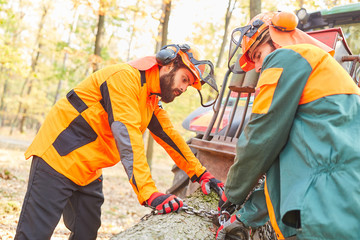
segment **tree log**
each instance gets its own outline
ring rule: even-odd
[[[217,207],[219,199],[218,195],[212,191],[209,195],[204,195],[200,188],[191,195],[183,200],[188,206],[193,208],[196,214],[190,214],[184,211],[180,211],[179,213],[174,213],[159,215],[151,215],[145,220],[141,221],[132,227],[127,229],[112,237],[110,240],[124,240],[128,239],[135,240],[139,239],[144,240],[182,240],[188,239],[195,240],[215,239],[216,233],[218,226],[216,225],[218,220],[215,213],[215,217],[211,217],[210,211],[217,212]],[[251,233],[250,240],[277,240],[276,235],[269,222],[263,226],[256,229],[252,229]],[[243,237],[230,237],[226,239],[243,239]],[[151,211],[149,208],[149,214]]]
[[[215,239],[217,227],[212,222],[212,218],[205,216],[192,215],[181,210],[179,213],[174,213],[159,215],[152,215],[146,220],[141,221],[132,227],[112,237],[111,240],[138,239],[146,240],[159,239],[165,240],[186,239]],[[213,192],[208,195],[204,195],[200,188],[190,196],[184,199],[184,201],[189,207],[193,207],[196,212],[201,212],[205,211],[209,213],[212,209],[216,211],[219,197]],[[151,211],[149,208],[149,214]]]

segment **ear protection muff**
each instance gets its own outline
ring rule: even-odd
[[[191,49],[189,45],[187,44],[171,44],[169,45],[163,46],[160,51],[156,54],[156,60],[159,65],[163,66],[169,64],[174,61],[179,51],[186,52],[190,50]]]
[[[295,30],[298,24],[298,18],[294,13],[290,12],[278,12],[271,18],[272,26],[278,30],[285,32],[289,32]]]
[[[159,65],[162,66],[170,64],[176,58],[177,54],[178,53],[173,50],[174,49],[168,48],[168,46],[164,46],[156,55],[156,60]]]

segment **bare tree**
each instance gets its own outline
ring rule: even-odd
[[[216,66],[218,69],[221,65],[224,53],[225,46],[228,42],[227,39],[228,33],[228,29],[232,15],[234,9],[237,2],[237,0],[228,0],[228,5],[227,10],[225,16],[225,22],[224,33],[221,46],[220,49],[218,59],[216,65]]]

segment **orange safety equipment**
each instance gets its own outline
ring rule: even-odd
[[[232,33],[229,52],[228,68],[234,73],[240,73],[252,70],[255,66],[248,53],[251,47],[256,47],[269,32],[272,41],[282,47],[290,45],[305,43],[309,43],[321,48],[332,55],[334,54],[334,50],[323,43],[310,36],[296,27],[298,20],[296,15],[290,12],[267,12],[256,15],[246,26],[234,29]],[[241,46],[243,55],[239,58],[239,61],[242,71],[236,71],[234,68],[234,64],[231,64],[231,61],[238,51]]]
[[[184,170],[193,181],[197,180],[206,170],[194,155],[182,137],[173,127],[165,110],[159,106],[160,94],[159,68],[154,56],[144,58],[135,62],[118,64],[107,67],[92,74],[68,93],[66,97],[59,100],[50,111],[34,140],[25,153],[27,159],[33,156],[39,156],[54,169],[79,185],[84,186],[90,183],[101,175],[101,169],[115,165],[121,160],[133,188],[139,201],[142,205],[153,193],[158,191],[152,178],[145,154],[143,138],[143,134],[147,127],[155,139],[168,153],[180,169]],[[132,66],[143,66],[142,72]]]
[[[272,26],[281,31],[287,32],[295,30],[298,24],[298,19],[296,15],[294,13],[290,12],[278,12],[271,18]]]
[[[207,60],[199,60],[199,53],[196,49],[192,48],[187,44],[172,44],[162,47],[161,49],[156,55],[156,59],[159,65],[165,65],[169,64],[174,61],[177,55],[180,55],[182,61],[189,69],[193,73],[196,78],[192,86],[197,89],[201,91],[201,86],[205,83],[209,84],[214,90],[218,92],[218,90],[214,76],[214,67],[211,61]]]

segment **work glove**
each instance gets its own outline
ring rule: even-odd
[[[182,200],[174,195],[169,194],[165,194],[158,192],[154,192],[147,201],[147,204],[159,211],[158,212],[158,214],[164,214],[172,212],[177,212],[182,208],[184,204]]]
[[[211,191],[211,189],[215,190],[216,193],[220,196],[221,196],[224,190],[224,183],[223,183],[219,180],[215,178],[212,174],[207,171],[205,171],[200,177],[199,182],[201,185],[202,190],[204,194],[208,195]]]
[[[225,191],[223,191],[221,196],[220,196],[218,204],[218,208],[219,212],[223,210],[222,207],[227,200],[227,197],[225,195]]]
[[[223,240],[227,239],[240,240],[246,240],[250,239],[250,232],[248,228],[238,219],[236,215],[233,215],[233,216],[220,226],[217,232],[216,236],[216,240]]]

